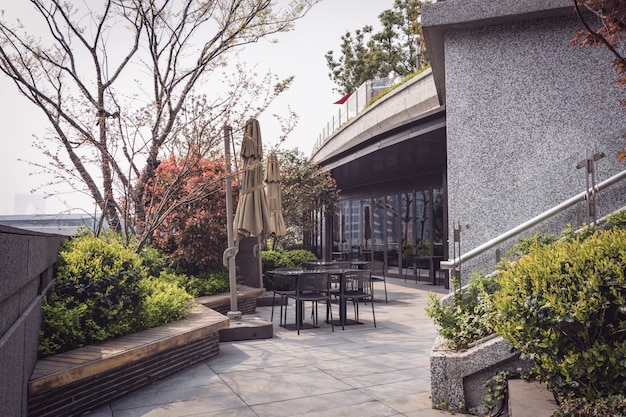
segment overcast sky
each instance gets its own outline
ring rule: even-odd
[[[341,97],[332,91],[335,86],[329,78],[324,54],[333,49],[338,57],[341,36],[347,31],[353,32],[368,24],[378,26],[378,14],[393,7],[393,0],[322,0],[304,18],[297,22],[293,31],[276,35],[277,43],[262,41],[249,47],[244,56],[250,65],[257,64],[259,73],[270,70],[281,78],[295,76],[292,87],[275,102],[265,115],[259,118],[264,143],[268,146],[275,145],[278,140],[279,130],[270,114],[284,112],[288,104],[300,117],[298,126],[280,147],[284,149],[298,148],[308,156],[323,128],[336,112],[336,105],[331,104]],[[93,212],[93,204],[90,199],[68,190],[63,191],[58,185],[44,190],[56,195],[43,200],[44,191],[32,194],[31,190],[47,183],[48,179],[41,175],[32,175],[35,169],[18,159],[40,162],[46,161],[36,149],[32,147],[33,135],[43,136],[47,128],[41,112],[25,99],[17,94],[15,86],[0,74],[0,138],[2,145],[0,156],[0,169],[3,177],[0,183],[0,214],[52,214],[80,207],[88,212]],[[30,2],[20,2],[27,10],[31,10]]]

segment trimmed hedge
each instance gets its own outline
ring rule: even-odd
[[[626,389],[626,229],[597,230],[550,244],[536,243],[529,248],[527,254],[499,271],[499,290],[494,294],[493,303],[499,315],[492,323],[496,331],[527,357],[533,360],[538,379],[546,383],[551,391],[563,398],[572,397],[584,398],[591,402],[607,396],[622,394]]]

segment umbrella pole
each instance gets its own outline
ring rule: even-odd
[[[262,266],[262,243],[261,236],[257,236],[258,253],[257,256],[259,275],[259,288],[265,290],[264,287],[263,277]]]
[[[225,124],[224,129],[225,159],[226,195],[227,238],[228,240],[228,248],[224,251],[223,260],[225,266],[228,266],[229,274],[230,298],[231,311],[227,312],[227,317],[232,320],[240,320],[243,314],[238,310],[237,303],[236,272],[235,257],[238,251],[238,246],[234,245],[233,216],[232,187],[232,178],[230,160],[230,147],[229,140],[231,127]]]

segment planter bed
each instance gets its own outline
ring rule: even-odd
[[[28,416],[76,416],[121,397],[132,391],[177,372],[186,367],[219,354],[219,331],[229,326],[229,320],[222,314],[198,304],[187,317],[180,321],[52,356],[38,361],[28,384]]]

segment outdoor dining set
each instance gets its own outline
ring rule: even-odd
[[[301,329],[319,327],[317,304],[322,303],[326,306],[326,322],[330,324],[333,332],[335,325],[341,325],[343,330],[348,325],[362,324],[359,315],[359,304],[363,303],[371,306],[373,324],[376,328],[374,304],[374,282],[381,281],[384,285],[385,300],[387,303],[387,295],[384,262],[368,261],[328,261],[320,260],[305,263],[305,268],[278,268],[271,272],[273,276],[274,294],[274,301],[272,305],[272,321],[277,297],[279,297],[280,313],[280,326],[297,331],[299,335]],[[295,308],[295,323],[287,323],[287,308],[288,300],[293,300]],[[312,306],[311,314],[312,322],[304,322],[305,302],[310,302]],[[339,318],[333,318],[333,303],[338,304]],[[354,314],[352,319],[348,317],[348,302],[352,303]]]

